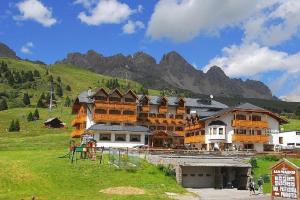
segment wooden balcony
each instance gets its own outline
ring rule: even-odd
[[[86,120],[87,116],[85,115],[77,115],[75,119],[72,120],[71,125],[74,126],[77,124],[81,124],[86,122]]]
[[[160,106],[159,109],[159,113],[167,113],[167,106]]]
[[[235,142],[242,142],[259,143],[268,143],[269,141],[269,137],[271,136],[267,135],[241,135],[236,134],[232,135],[232,141]]]
[[[150,112],[150,106],[149,105],[145,105],[141,107],[141,112]]]
[[[120,115],[104,114],[94,114],[94,121],[99,122],[97,121],[106,122],[128,122],[133,123],[137,121],[137,116],[135,115]]]
[[[205,143],[205,135],[197,135],[195,136],[185,137],[184,142],[185,144],[194,143]]]
[[[78,138],[84,133],[84,129],[75,129],[77,130],[73,130],[71,133],[71,137],[74,138]]]
[[[264,121],[258,121],[242,120],[232,120],[232,127],[239,127],[256,128],[268,128],[269,126],[268,122]]]
[[[177,134],[184,137],[185,133],[185,131],[175,131]]]
[[[176,112],[178,114],[185,114],[185,108],[183,107],[177,107]]]
[[[190,131],[197,130],[202,128],[204,127],[200,124],[193,124],[191,125],[186,125],[185,130],[186,131]]]
[[[122,102],[107,102],[99,101],[95,101],[95,108],[108,109],[126,110],[136,110],[137,108],[137,107],[136,103],[132,102],[134,103]]]
[[[184,120],[182,119],[166,118],[149,117],[148,117],[148,121],[149,120],[151,124],[158,124],[173,125],[184,125]]]

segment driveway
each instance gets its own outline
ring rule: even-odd
[[[199,195],[200,200],[250,200],[270,200],[270,195],[265,195],[261,194],[253,195],[250,196],[248,190],[226,189],[219,190],[217,189],[207,188],[195,189],[187,188],[188,191],[196,194]]]

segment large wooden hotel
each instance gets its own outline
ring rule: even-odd
[[[85,135],[89,135],[97,141],[97,146],[110,147],[132,147],[146,145],[150,148],[181,148],[186,147],[205,150],[212,150],[216,149],[223,150],[241,150],[250,149],[260,152],[266,150],[272,150],[274,147],[273,134],[279,133],[280,128],[280,124],[288,122],[276,114],[264,109],[248,103],[238,105],[234,107],[230,107],[214,100],[210,99],[185,98],[160,96],[138,95],[130,90],[126,93],[122,93],[117,89],[110,91],[101,88],[94,92],[88,91],[82,92],[76,99],[71,110],[76,116],[72,123],[75,129],[71,134],[72,137],[82,137]]]

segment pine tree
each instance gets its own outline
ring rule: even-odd
[[[61,79],[59,75],[57,78],[57,81],[60,85],[61,83]]]
[[[3,99],[1,100],[0,98],[0,111],[5,110],[9,109],[8,108],[7,103],[5,99]]]
[[[28,93],[24,93],[23,97],[23,101],[24,105],[30,105],[30,99]]]
[[[53,82],[53,76],[51,74],[48,79],[49,82]]]
[[[44,106],[43,100],[46,99],[42,97],[44,96],[41,96],[38,101],[37,103],[37,107],[41,108],[45,107]]]
[[[18,118],[15,122],[14,128],[15,126],[15,131],[19,132],[20,130],[20,124]]]
[[[34,79],[32,71],[31,70],[27,72],[26,73],[26,80],[31,82],[35,80]]]
[[[11,132],[15,131],[15,124],[14,120],[12,120],[9,127],[8,131]]]
[[[295,114],[297,117],[300,117],[300,107],[299,105],[296,109]]]
[[[39,118],[40,118],[38,109],[35,109],[35,111],[33,115],[33,119],[35,120],[39,120]]]
[[[57,85],[56,92],[56,94],[60,97],[64,96],[63,95],[63,91],[61,85]]]
[[[67,96],[65,100],[64,106],[66,107],[70,107],[71,103],[71,99]]]
[[[66,89],[67,91],[71,91],[71,87],[68,85],[67,84]]]
[[[35,77],[40,77],[40,74],[38,70],[34,70],[33,74],[34,76]]]
[[[27,117],[27,121],[29,122],[34,121],[33,115],[32,112],[30,112]]]

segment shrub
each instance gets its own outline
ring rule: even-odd
[[[159,164],[158,163],[157,168],[165,174],[165,176],[175,177],[176,176],[176,172],[175,171],[171,165],[165,166],[161,164]]]
[[[7,103],[5,99],[3,99],[1,100],[0,98],[0,111],[5,110],[9,109],[8,108]]]
[[[30,112],[27,117],[27,121],[29,122],[34,121],[33,115],[32,112]]]
[[[268,161],[275,161],[276,162],[280,160],[280,158],[274,155],[266,155],[265,157],[264,155],[262,159]]]
[[[28,93],[24,93],[23,97],[23,101],[24,105],[30,105],[30,99]]]
[[[20,124],[18,118],[15,122],[15,131],[19,132],[20,130]]]
[[[263,174],[262,177],[264,183],[270,183],[270,176],[267,174]]]
[[[39,120],[39,118],[40,118],[38,109],[35,109],[35,111],[33,115],[33,119],[35,120]]]
[[[257,168],[258,167],[257,163],[257,159],[255,157],[251,157],[250,162],[252,169]]]
[[[15,129],[15,124],[14,120],[12,120],[8,129],[9,132],[13,132]]]

